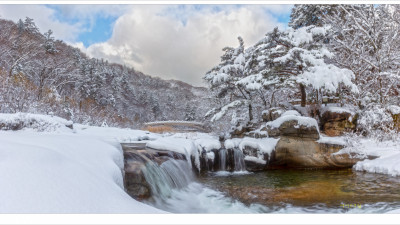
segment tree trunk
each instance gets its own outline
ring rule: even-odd
[[[306,105],[306,95],[305,86],[302,84],[300,84],[301,100],[301,107],[305,107]]]
[[[249,121],[252,121],[253,119],[252,110],[252,106],[250,102],[248,106],[249,116]]]

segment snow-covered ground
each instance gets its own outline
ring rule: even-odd
[[[355,153],[357,157],[364,158],[368,156],[375,156],[379,158],[369,160],[371,159],[366,159],[357,163],[353,168],[358,171],[364,171],[372,173],[377,173],[386,174],[394,176],[400,176],[400,140],[394,141],[389,141],[379,142],[372,139],[359,139],[355,144],[354,142],[352,147],[348,147],[338,152],[339,153]]]
[[[0,213],[162,213],[162,211],[132,199],[124,190],[122,172],[123,166],[123,153],[118,141],[128,137],[134,138],[145,135],[143,131],[131,131],[113,128],[101,128],[78,126],[73,130],[65,127],[66,121],[59,118],[39,115],[0,115],[1,121],[15,122],[25,117],[25,121],[39,121],[39,124],[47,124],[46,132],[37,132],[44,129],[34,126],[18,131],[0,131],[0,193]]]

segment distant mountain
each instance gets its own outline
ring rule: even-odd
[[[166,80],[146,75],[134,69],[119,64],[109,63],[103,59],[90,58],[78,49],[68,45],[62,41],[53,39],[51,30],[43,34],[41,34],[31,18],[16,22],[0,19],[0,81],[0,112],[6,113],[19,112],[31,112],[57,115],[77,122],[98,125],[106,125],[139,127],[145,122],[160,120],[194,120],[201,121],[205,113],[212,105],[207,98],[208,92],[206,88],[193,86],[184,82],[175,80]]]

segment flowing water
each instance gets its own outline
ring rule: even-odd
[[[238,167],[235,166],[235,172],[220,171],[206,174],[196,177],[187,162],[182,160],[168,160],[159,166],[149,161],[144,172],[145,177],[152,189],[153,197],[147,203],[163,210],[175,213],[381,213],[400,208],[400,178],[384,175],[356,172],[350,169],[340,170],[276,170],[254,173],[244,171],[239,159]]]

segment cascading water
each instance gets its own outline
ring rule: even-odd
[[[152,196],[152,200],[145,202],[149,204],[166,211],[176,213],[254,213],[265,212],[265,207],[258,204],[253,204],[249,207],[238,201],[227,196],[223,193],[209,188],[197,182],[196,181],[192,170],[186,160],[176,160],[171,158],[160,165],[151,161],[147,162],[145,167],[142,171],[147,182],[151,188]]]
[[[163,201],[168,198],[169,198],[173,189],[180,189],[185,187],[194,180],[193,175],[189,166],[187,162],[182,160],[177,160],[171,159],[166,161],[159,166],[155,163],[150,161],[146,163],[146,167],[142,170],[146,180],[150,186],[152,192],[153,198],[157,201]],[[191,171],[189,172],[182,172],[184,171]]]
[[[237,171],[245,171],[246,169],[245,165],[244,156],[243,152],[239,149],[235,148],[234,151],[234,170]]]
[[[226,166],[227,150],[225,149],[220,149],[219,152],[220,165],[220,169],[221,171],[225,171],[226,170]]]

